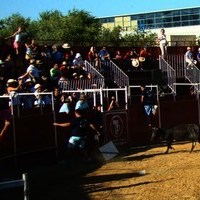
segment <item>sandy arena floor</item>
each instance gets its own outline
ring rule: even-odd
[[[130,149],[120,153],[121,154],[108,162],[100,166],[91,165],[80,165],[72,168],[67,167],[65,164],[60,164],[33,170],[29,173],[30,177],[30,185],[31,199],[37,200],[48,199],[62,200],[66,199],[73,200],[82,200],[86,199],[99,200],[106,200],[115,199],[124,200],[129,199],[140,200],[174,200],[178,199],[185,200],[200,200],[200,146],[198,143],[193,153],[188,153],[191,147],[190,143],[172,145],[176,148],[168,153],[170,154],[164,154],[166,147],[157,147],[134,149]],[[147,174],[140,174],[140,170],[145,170]]]

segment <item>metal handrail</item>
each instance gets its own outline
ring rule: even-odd
[[[176,72],[165,59],[161,56],[159,56],[159,67],[162,72],[163,78],[165,82],[166,82],[168,86],[172,91],[172,93],[176,94],[176,85],[173,83],[176,83]]]

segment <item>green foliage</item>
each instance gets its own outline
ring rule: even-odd
[[[124,34],[121,27],[115,27],[111,30],[102,27],[99,19],[91,15],[87,12],[83,10],[78,10],[74,9],[70,11],[65,16],[57,10],[53,11],[47,11],[40,13],[39,19],[31,22],[30,18],[25,19],[24,17],[19,14],[14,14],[7,18],[0,20],[0,42],[3,42],[5,37],[9,36],[15,32],[18,26],[22,26],[24,30],[25,35],[35,39],[40,45],[45,43],[51,45],[56,43],[56,44],[60,45],[64,43],[68,43],[73,46],[89,46],[93,45],[97,46],[111,46],[115,47],[126,46],[149,46],[155,44],[155,34],[149,32],[145,32],[137,30],[133,30],[132,34]]]
[[[155,45],[155,41],[156,35],[155,33],[141,31],[135,29],[131,34],[125,34],[124,37],[124,42],[126,46],[136,46],[134,47],[141,46],[150,46]]]
[[[102,28],[100,34],[99,32],[98,43],[100,46],[104,46],[106,43],[106,46],[114,46],[119,47],[121,44],[123,40],[121,33],[121,27],[117,26],[119,27],[114,27],[113,30],[107,29],[103,27]]]
[[[0,44],[5,42],[5,38],[13,34],[17,29],[20,25],[22,27],[24,39],[27,32],[25,31],[29,28],[30,22],[30,18],[25,19],[24,17],[17,13],[18,14],[14,14],[7,18],[0,20]]]
[[[66,17],[65,18],[65,36],[64,40],[72,44],[73,45],[78,46],[87,45],[95,42],[97,39],[98,32],[100,31],[101,25],[98,19],[90,15],[89,13],[82,10],[78,11],[80,10],[73,9],[75,10],[70,11]]]

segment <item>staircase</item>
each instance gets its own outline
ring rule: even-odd
[[[159,59],[159,67],[161,71],[165,81],[175,94],[178,92],[183,93],[183,91],[190,90],[192,86],[194,91],[194,92],[198,90],[199,90],[200,78],[200,73],[198,68],[194,65],[191,69],[187,69],[185,61],[184,55],[175,55],[171,54],[164,56],[164,58],[160,56]]]
[[[101,61],[98,70],[104,77],[105,79],[105,86],[109,88],[114,88],[116,87],[123,88],[127,86],[129,86],[129,79],[128,75],[123,72],[113,61],[109,60],[110,61]]]

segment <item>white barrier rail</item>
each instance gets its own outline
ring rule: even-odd
[[[28,180],[28,176],[25,172],[25,174],[22,174],[22,179],[8,181],[2,182],[0,182],[0,190],[10,189],[14,188],[23,187],[24,195],[24,200],[29,200],[29,187]]]
[[[161,69],[163,78],[166,83],[168,86],[172,91],[172,93],[176,93],[176,88],[174,84],[175,82],[176,84],[176,72],[165,59],[161,56],[159,56],[159,68]]]
[[[126,87],[124,88],[107,88],[93,89],[77,90],[65,90],[61,92],[66,93],[93,93],[93,106],[96,106],[97,104],[97,92],[100,96],[99,99],[100,97],[101,112],[105,111],[103,109],[103,104],[104,104],[103,100],[104,92],[106,92],[110,91],[115,92],[116,100],[117,102],[118,100],[118,91],[124,91],[125,105],[125,109],[128,109],[128,88]]]

